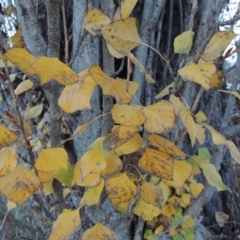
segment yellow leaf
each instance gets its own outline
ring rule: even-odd
[[[105,95],[109,95],[113,96],[116,100],[118,102],[124,103],[128,103],[131,101],[132,97],[116,80],[110,77],[104,73],[98,65],[95,65],[91,67],[90,71],[90,75],[95,82],[100,85],[103,90],[103,94]]]
[[[181,200],[180,198],[174,195],[172,196],[168,199],[168,203],[169,203],[174,206],[176,206],[174,207],[178,206]]]
[[[208,62],[213,60],[221,56],[224,51],[230,43],[237,35],[232,31],[222,31],[215,33],[208,44],[201,58],[204,61]]]
[[[198,134],[197,132],[197,138],[199,142],[199,144],[204,144],[205,142],[205,130],[202,126],[196,125],[197,127]]]
[[[93,149],[86,152],[79,161],[80,163],[80,169],[82,180],[87,176],[90,174],[95,173],[100,173],[102,170],[106,168],[106,161],[105,159],[102,151],[98,149],[97,150]]]
[[[80,203],[80,206],[89,206],[94,205],[99,203],[101,194],[104,186],[104,180],[105,179],[101,178],[100,183],[97,185],[92,187],[88,187],[87,191],[86,189]]]
[[[105,156],[106,163],[106,167],[105,169],[101,171],[101,175],[106,178],[111,176],[121,171],[122,167],[122,161],[112,150],[111,155],[110,153],[108,157]]]
[[[89,74],[89,69],[83,71],[78,74],[79,78],[79,81],[69,86],[65,86],[64,90],[62,92],[58,101],[59,106],[66,112],[68,113],[72,113],[76,111],[86,109],[86,108],[91,109],[90,99],[94,90],[97,85],[97,83],[93,80]]]
[[[11,131],[3,125],[0,125],[0,147],[3,147],[8,145],[16,141],[18,137],[17,138],[17,134],[16,136],[15,133]]]
[[[0,149],[0,177],[5,175],[11,172],[15,168],[17,164],[17,160],[14,155],[12,149],[8,147],[7,147]]]
[[[133,210],[134,214],[135,214],[140,217],[145,221],[151,221],[156,217],[158,217],[161,213],[161,209],[152,205],[152,204],[147,203],[141,198],[140,198],[137,204],[134,208]]]
[[[128,177],[125,173],[119,173],[110,178],[106,181],[106,188],[108,196],[113,206],[117,206],[119,204],[127,201],[133,198],[137,193],[137,188],[135,185]]]
[[[141,168],[148,173],[156,175],[158,177],[168,179],[172,179],[173,175],[173,160],[170,154],[160,151],[154,150],[149,148],[148,147],[142,156],[139,161],[139,167]]]
[[[138,150],[142,147],[143,143],[144,143],[140,135],[137,133],[136,135],[123,144],[119,147],[115,149],[116,154],[119,156],[121,156],[125,154],[129,154],[134,152]]]
[[[163,234],[164,229],[163,225],[161,225],[157,227],[154,232],[155,235],[161,235],[162,232]]]
[[[5,176],[1,177],[0,186],[0,191],[9,199],[15,203],[20,205],[24,203],[39,187],[40,183],[38,177],[31,171],[27,169],[24,166],[20,165],[14,169],[11,173]]]
[[[190,191],[193,197],[197,198],[204,188],[203,184],[201,183],[191,183],[190,187]]]
[[[37,105],[29,109],[29,119],[31,119],[39,116],[41,113],[43,109],[43,104],[38,104],[40,105]]]
[[[87,176],[82,180],[82,178],[80,170],[80,161],[78,161],[75,166],[74,171],[73,182],[78,185],[81,186],[95,186],[99,184],[101,178],[100,177],[100,173],[94,173],[90,174]]]
[[[9,50],[5,55],[7,59],[8,60],[12,63],[18,66],[21,70],[30,74],[36,74],[35,70],[33,67],[34,62],[37,60],[37,59],[26,50],[22,48],[13,48]]]
[[[207,163],[199,163],[200,168],[203,170],[203,173],[207,180],[209,184],[216,187],[218,191],[222,191],[227,190],[231,191],[228,186],[225,185],[222,181],[222,179],[220,175],[217,171],[214,165]]]
[[[70,85],[76,83],[78,80],[78,75],[69,67],[65,64],[61,62],[58,58],[51,58],[43,56],[38,59],[38,60],[34,62],[33,67],[35,71],[35,74],[37,74],[40,76],[41,82],[42,85],[46,83],[51,80],[54,80],[61,84],[66,85]]]
[[[114,47],[116,46],[121,48],[129,52],[134,48],[141,44],[141,40],[138,33],[137,28],[137,20],[134,18],[128,18],[120,20],[119,20],[107,26],[103,26],[102,32],[103,36],[107,43]]]
[[[174,126],[175,122],[175,115],[173,106],[170,102],[166,101],[161,101],[143,108],[143,112],[146,118],[144,125],[145,130],[150,133],[163,133],[168,131]]]
[[[174,206],[170,204],[167,204],[163,206],[162,210],[162,214],[168,217],[170,217],[175,214],[175,210]]]
[[[17,95],[17,96],[26,91],[27,91],[32,88],[33,84],[33,83],[32,81],[28,79],[29,80],[26,80],[20,83],[16,89],[14,91],[15,95]]]
[[[72,234],[80,227],[81,223],[79,208],[78,208],[75,210],[64,209],[62,213],[59,215],[57,219],[54,223],[52,229],[51,234],[48,240],[52,240],[69,239]]]
[[[188,229],[195,226],[196,224],[194,220],[191,216],[187,215],[183,217],[183,220],[181,224],[181,228],[184,230]]]
[[[134,96],[136,93],[139,87],[139,84],[135,82],[122,79],[118,78],[116,78],[117,83],[123,87],[131,96]]]
[[[174,156],[180,157],[181,158],[185,158],[186,156],[186,154],[179,149],[174,143],[162,137],[155,134],[150,134],[148,138],[149,142],[151,145],[156,147],[161,151],[166,152]]]
[[[51,181],[42,183],[43,192],[45,196],[47,196],[53,193],[54,192],[52,184],[52,182],[53,178]]]
[[[194,146],[196,139],[198,131],[198,129],[196,123],[194,121],[190,111],[188,109],[184,108],[180,110],[179,114],[181,118],[183,124],[187,130],[189,134],[191,141],[192,148]]]
[[[121,203],[116,206],[116,210],[122,213],[126,213],[130,208],[131,207],[132,207],[135,202],[135,198],[132,198],[132,199],[126,202]]]
[[[205,126],[210,132],[212,136],[212,141],[213,139],[214,144],[219,145],[226,145],[226,139],[212,127],[209,125],[205,124],[202,126]]]
[[[212,63],[201,63],[197,64],[193,63],[191,63],[178,70],[179,75],[185,80],[192,81],[197,83],[207,90],[209,90],[211,86],[210,87],[211,82],[211,78],[216,72],[217,71],[215,65]]]
[[[49,149],[43,149],[39,155],[36,161],[35,166],[38,171],[47,172],[55,171],[60,169],[62,168],[67,169],[68,156],[66,150],[63,148],[53,148]]]
[[[184,208],[188,207],[190,204],[191,197],[190,194],[183,193],[181,197],[180,206]]]
[[[212,89],[220,89],[224,84],[223,77],[224,79],[224,73],[222,71],[218,70],[217,72],[210,77],[209,82],[209,88]]]
[[[84,232],[81,239],[84,240],[113,240],[117,239],[116,234],[108,228],[100,223],[98,223],[93,226],[93,227],[89,229]]]
[[[138,131],[138,128],[136,127],[132,127],[120,125],[117,127],[107,136],[106,137],[103,142],[103,148],[108,151],[110,151],[119,147],[125,143],[134,136],[135,136]]]
[[[14,44],[13,48],[14,47],[16,48],[20,48],[24,47],[25,44],[23,40],[21,40],[22,31],[20,27],[16,32],[11,38]]]
[[[207,120],[207,117],[204,112],[200,111],[195,115],[196,121],[197,123],[201,123]]]
[[[94,36],[101,36],[102,28],[107,25],[109,25],[111,22],[111,20],[105,15],[100,11],[97,9],[92,9],[91,11],[90,9],[84,19],[83,28],[84,28],[90,33]]]
[[[47,172],[43,171],[45,172],[41,171],[38,171],[38,176],[41,182],[42,183],[46,183],[53,180],[54,176],[54,175],[56,171]]]
[[[171,93],[171,89],[172,90],[174,86],[174,82],[170,84],[166,87],[158,94],[155,96],[155,98],[156,100],[162,98],[167,95]]]
[[[176,97],[172,94],[170,97],[170,101],[173,105],[175,113],[175,114],[179,116],[180,110],[183,109],[187,109],[183,103],[182,103],[178,97]]]
[[[190,31],[186,31],[177,36],[174,40],[174,53],[183,53],[183,54],[187,53],[191,50],[193,39],[194,32],[189,30]]]
[[[65,185],[71,187],[72,185],[73,176],[74,172],[74,168],[68,163],[67,165],[67,169],[62,168],[58,170],[54,173],[54,178],[55,178]]]
[[[162,205],[165,205],[168,200],[171,193],[170,187],[163,183],[163,182],[162,180],[158,186],[161,188],[163,196],[163,201]]]
[[[160,207],[162,204],[163,197],[162,194],[161,188],[160,188],[157,186],[155,186],[145,181],[144,181],[141,187],[141,189],[140,194],[142,199],[147,203],[151,204],[156,207]]]
[[[235,144],[231,141],[226,141],[226,144],[229,149],[231,156],[235,161],[236,162],[239,164],[240,164],[240,153],[238,149]]]
[[[129,16],[134,8],[138,0],[122,0],[120,3],[120,8],[119,6],[116,12],[114,17],[114,21],[116,21],[120,19],[123,19],[129,17]]]
[[[124,105],[115,104],[112,109],[111,111],[113,120],[117,123],[129,126],[139,126],[143,124],[146,118],[142,112],[141,109],[144,109],[140,106]]]
[[[10,211],[17,206],[16,204],[8,199],[7,202],[7,210]]]
[[[185,182],[190,176],[192,172],[193,168],[191,164],[186,161],[184,161],[174,160],[173,180],[176,187],[182,188]]]

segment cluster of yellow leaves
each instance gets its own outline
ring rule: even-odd
[[[185,80],[192,81],[197,83],[201,85],[205,90],[214,89],[219,89],[223,84],[222,77],[223,79],[223,71],[217,70],[215,65],[212,61],[222,55],[223,52],[233,39],[237,36],[234,32],[230,31],[226,32],[227,31],[221,31],[223,32],[218,32],[214,34],[207,46],[201,58],[202,62],[197,64],[193,63],[190,63],[182,68],[178,70],[179,75]]]
[[[114,57],[119,58],[123,58],[125,55],[145,73],[146,81],[150,83],[154,83],[155,82],[151,77],[147,71],[142,65],[134,56],[130,51],[134,48],[138,46],[142,43],[138,33],[137,26],[137,20],[134,18],[129,17],[129,16],[137,1],[133,0],[131,1],[123,1],[114,18],[113,22],[105,15],[100,11],[96,9],[90,10],[85,17],[83,27],[90,33],[94,36],[102,36],[105,40],[109,51]]]
[[[180,118],[190,137],[192,147],[197,141],[202,145],[205,141],[205,127],[209,130],[216,145],[227,145],[234,160],[240,164],[240,154],[233,142],[227,140],[209,125],[203,123],[207,118],[202,111],[194,116],[188,108],[176,97],[171,95],[170,102],[163,100],[145,107],[128,105],[138,88],[138,83],[109,77],[96,65],[77,74],[56,58],[48,58],[43,56],[38,59],[22,48],[25,44],[21,39],[21,29],[12,38],[15,47],[1,57],[16,65],[23,71],[29,74],[39,75],[42,85],[53,79],[61,84],[66,85],[58,101],[60,107],[66,112],[70,113],[87,108],[91,108],[90,101],[94,89],[98,86],[102,88],[103,94],[114,96],[116,103],[111,110],[112,118],[117,124],[107,136],[96,139],[78,161],[74,167],[69,163],[66,151],[62,148],[53,148],[41,150],[34,165],[35,171],[29,169],[21,164],[17,165],[14,149],[6,146],[14,143],[19,137],[3,125],[0,125],[0,147],[5,147],[0,150],[0,191],[9,199],[19,205],[24,203],[39,187],[43,188],[45,195],[52,193],[52,182],[54,178],[59,180],[65,187],[71,187],[75,184],[86,188],[79,206],[76,210],[65,209],[53,224],[52,232],[49,239],[66,239],[82,225],[79,212],[81,207],[99,204],[102,191],[106,189],[107,195],[113,206],[121,212],[125,212],[132,207],[134,213],[145,221],[155,221],[159,224],[152,236],[160,235],[168,226],[170,235],[183,236],[187,239],[195,238],[192,228],[195,224],[194,220],[188,216],[182,217],[182,210],[190,205],[193,200],[200,195],[205,186],[195,180],[194,176],[202,172],[210,184],[216,187],[219,191],[230,190],[222,181],[221,177],[214,166],[210,162],[211,156],[206,148],[199,148],[198,153],[185,161],[186,154],[172,142],[158,135],[167,132],[174,127],[176,115]],[[138,33],[136,19],[128,17],[138,0],[126,1],[121,2],[112,21],[98,9],[90,10],[85,17],[83,27],[95,37],[101,36],[105,39],[109,52],[116,58],[127,56],[130,60],[144,71],[147,82],[154,83],[154,81],[138,60],[132,55],[131,50],[142,43]],[[236,35],[232,32],[219,32],[214,35],[205,50],[200,63],[190,63],[177,71],[184,80],[193,81],[200,84],[205,90],[220,88],[222,84],[222,72],[217,70],[212,61],[221,55],[229,43]],[[141,149],[142,154],[137,164],[142,171],[152,176],[148,182],[145,178],[139,179],[136,175],[121,172],[123,165],[121,156],[135,152]],[[100,223],[98,223],[83,233],[82,239],[116,239],[115,233]],[[174,39],[174,53],[187,53],[192,49],[193,31],[186,31]],[[24,123],[28,128],[27,121],[40,115],[44,106],[40,104],[29,109],[24,114]],[[33,82],[28,79],[18,85],[14,92],[17,96],[33,88]],[[92,123],[90,122],[76,128],[72,137],[80,134]],[[173,84],[169,84],[156,98],[161,98],[170,93]],[[149,134],[145,142],[138,132],[142,124],[144,129]],[[238,98],[240,94],[229,92]]]

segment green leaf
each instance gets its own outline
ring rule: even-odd
[[[205,163],[199,163],[200,168],[203,170],[203,173],[207,180],[210,185],[215,186],[218,190],[219,191],[229,190],[231,192],[230,188],[223,183],[220,175],[213,164]]]
[[[153,230],[148,229],[146,230],[145,230],[144,234],[144,238],[148,240],[150,240],[155,236],[152,231]]]
[[[191,50],[193,39],[194,32],[190,31],[186,31],[176,37],[174,40],[174,52],[177,53],[189,53],[190,49]]]
[[[185,238],[183,239],[188,240],[195,240],[196,238],[195,239],[195,234],[193,229],[189,229],[185,231],[184,234]]]
[[[186,240],[184,237],[178,234],[179,235],[174,235],[173,238],[173,240]]]
[[[211,155],[207,148],[203,147],[199,147],[201,148],[198,148],[198,157],[202,158],[203,159],[211,159]]]
[[[74,173],[74,169],[68,162],[67,169],[62,168],[57,171],[57,173],[55,173],[54,177],[58,180],[65,185],[70,187],[71,185],[72,187],[72,182]]]
[[[43,109],[43,104],[38,104],[40,105],[37,105],[33,107],[29,110],[29,118],[31,119],[39,116],[41,113]]]

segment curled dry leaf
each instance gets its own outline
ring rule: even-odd
[[[225,223],[229,220],[229,215],[226,214],[222,212],[215,212],[215,217],[217,222],[219,226],[220,227],[224,227]]]

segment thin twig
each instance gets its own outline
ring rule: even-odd
[[[230,25],[234,24],[236,21],[240,20],[240,15],[236,16],[235,16],[231,19],[226,21],[220,22],[219,21],[219,26]]]
[[[196,13],[198,9],[198,1],[196,0],[192,0],[192,6],[190,19],[189,24],[189,30],[192,30],[194,25],[194,18]]]
[[[172,39],[172,27],[173,11],[173,0],[170,0],[169,11],[168,17],[169,15],[168,24],[168,32],[167,37],[166,52],[165,54],[167,58],[169,57],[171,44],[172,44],[171,37]],[[167,72],[167,67],[169,70],[169,66],[167,62],[165,61],[164,67],[162,75],[162,79],[165,81],[166,76]]]
[[[11,81],[10,80],[10,76],[7,65],[7,61],[5,59],[4,62],[5,71],[9,86],[10,86],[10,91],[14,102],[15,107],[17,114],[18,119],[20,124],[19,125],[21,131],[23,135],[23,136],[26,146],[31,162],[34,163],[34,156],[32,152],[29,147],[30,145],[30,144],[25,133],[23,121],[21,116],[19,108],[18,103],[14,101],[15,98],[16,100],[16,95],[15,95],[13,86]]]
[[[63,20],[64,35],[65,47],[65,54],[64,61],[67,65],[69,58],[69,51],[68,53],[69,44],[67,30],[66,18],[65,11],[65,0],[61,0],[60,2],[61,4],[61,8]]]
[[[197,106],[204,91],[204,89],[205,88],[201,87],[196,97],[193,105],[191,109],[191,113],[192,111],[194,114],[195,110],[196,112]]]
[[[125,58],[122,58],[121,64],[119,68],[116,72],[112,73],[108,76],[113,77],[114,77],[119,74],[120,74],[120,73],[123,69],[124,68]]]

